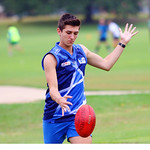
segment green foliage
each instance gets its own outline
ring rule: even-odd
[[[127,0],[104,0],[92,0],[94,1],[88,0],[75,0],[77,1],[71,0],[63,0],[65,1],[59,0],[20,0],[22,1],[14,0],[2,0],[2,3],[5,7],[5,11],[11,13],[23,14],[32,15],[52,13],[57,13],[57,11],[63,10],[67,11],[71,13],[83,13],[87,16],[85,17],[90,17],[92,14],[92,10],[96,8],[97,9],[101,8],[101,10],[104,10],[110,12],[114,12],[118,14],[116,15],[123,16],[127,16],[127,14],[134,14],[138,12],[139,8],[138,2],[141,0],[131,0],[133,1]]]
[[[130,14],[136,14],[139,10],[139,1],[141,0],[131,0],[133,1],[127,0],[110,0],[112,1],[108,0],[104,0],[106,1],[101,0],[99,1],[97,1],[101,7],[103,9],[109,12],[112,12],[117,14],[117,16],[123,17],[127,17],[129,13]]]

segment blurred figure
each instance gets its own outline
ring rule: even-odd
[[[11,56],[13,55],[13,47],[15,47],[15,49],[21,52],[23,52],[23,50],[19,44],[20,39],[20,37],[21,39],[20,34],[18,30],[15,26],[10,25],[9,24],[8,29],[7,37],[9,45],[8,46],[8,55]]]
[[[112,35],[113,39],[113,46],[114,48],[118,45],[120,36],[119,27],[116,23],[111,21],[112,20],[108,20],[108,28]]]
[[[110,52],[110,47],[107,42],[107,37],[108,25],[106,24],[106,20],[104,19],[100,19],[99,22],[98,28],[99,36],[99,40],[95,49],[95,52],[98,53],[100,48],[101,43],[104,43],[108,52]]]
[[[148,24],[149,36],[149,43],[150,41],[150,16],[148,20]]]

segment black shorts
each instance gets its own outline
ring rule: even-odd
[[[20,42],[9,42],[11,45],[15,45],[19,43]]]
[[[106,38],[104,37],[100,37],[99,41],[104,42],[106,41]]]
[[[118,40],[120,38],[118,37],[113,37],[113,39]]]

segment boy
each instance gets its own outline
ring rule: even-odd
[[[86,104],[86,98],[84,92],[84,80],[85,70],[86,64],[88,64],[103,70],[109,71],[118,59],[122,53],[124,49],[126,44],[130,41],[131,37],[138,33],[138,32],[133,33],[136,28],[135,26],[132,30],[132,26],[131,24],[128,30],[128,24],[126,25],[124,34],[120,29],[121,38],[120,42],[111,54],[110,54],[104,59],[98,55],[90,51],[84,46],[80,44],[75,45],[74,43],[78,35],[80,27],[80,20],[76,17],[70,14],[63,14],[58,23],[57,32],[60,38],[60,42],[57,42],[55,46],[43,57],[42,62],[42,66],[45,71],[46,78],[48,87],[46,94],[45,106],[44,110],[43,125],[44,143],[62,143],[66,137],[70,143],[92,143],[92,138],[91,136],[84,138],[79,136],[75,128],[74,121],[75,115],[77,111],[80,106]]]

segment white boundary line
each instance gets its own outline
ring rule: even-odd
[[[97,95],[122,95],[137,94],[150,94],[150,90],[112,90],[114,91],[110,90],[112,91],[87,91],[85,92],[86,96]]]

